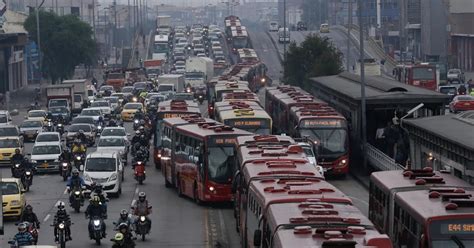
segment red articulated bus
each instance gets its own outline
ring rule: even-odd
[[[474,186],[446,172],[436,172],[428,167],[423,169],[400,171],[382,171],[372,173],[370,180],[369,211],[369,218],[380,232],[387,234],[393,241],[395,247],[474,247],[474,197]]]
[[[260,104],[260,101],[258,97],[255,93],[247,92],[232,92],[228,93],[223,93],[222,100],[224,102],[244,101],[249,102],[256,102]]]
[[[397,80],[403,83],[423,88],[435,91],[439,90],[438,89],[438,85],[436,71],[436,66],[425,63],[419,63],[421,64],[398,65],[394,70]]]
[[[232,102],[224,101],[215,103],[215,119],[218,121],[230,126],[251,132],[256,134],[267,135],[271,134],[272,126],[272,119],[264,109],[256,102],[252,102],[234,101]]]
[[[265,103],[266,109],[272,118],[274,123],[273,126],[276,133],[286,133],[293,137],[300,138],[306,138],[314,142],[314,149],[318,155],[318,164],[322,166],[327,174],[331,175],[346,175],[349,171],[349,142],[348,123],[344,116],[337,112],[325,102],[315,98],[298,87],[288,87],[273,87],[267,88]]]
[[[154,138],[153,142],[154,146],[154,160],[156,168],[160,168],[161,158],[161,152],[162,148],[161,141],[161,136],[162,132],[161,125],[163,120],[167,118],[184,117],[188,116],[199,117],[201,116],[201,113],[197,103],[192,101],[172,100],[168,101],[164,101],[159,103],[156,116]]]
[[[355,207],[344,202],[342,204],[338,200],[327,201],[316,198],[303,202],[271,204],[261,215],[263,216],[257,235],[260,239],[261,247],[285,248],[288,247],[365,247],[392,248],[392,244],[390,239],[387,235],[381,234],[374,228],[372,223]]]
[[[251,135],[251,133],[230,127],[214,121],[197,123],[188,125],[180,125],[163,133],[163,138],[170,141],[163,144],[164,148],[170,150],[170,161],[171,171],[176,173],[164,176],[169,186],[173,181],[177,189],[179,195],[185,195],[190,197],[198,203],[203,202],[224,202],[231,201],[232,197],[231,190],[232,177],[236,166],[235,162],[234,147],[235,141],[238,136],[247,135]],[[175,179],[169,181],[170,177]]]

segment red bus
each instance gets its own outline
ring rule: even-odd
[[[158,106],[155,122],[156,123],[154,129],[155,131],[153,139],[154,151],[154,157],[153,155],[155,166],[156,168],[160,168],[161,158],[161,148],[162,150],[161,139],[162,129],[160,128],[162,123],[163,119],[167,118],[182,117],[190,116],[199,117],[201,116],[201,113],[197,103],[191,101],[173,100],[168,101],[159,102]]]
[[[264,109],[256,102],[248,102],[236,101],[234,102],[217,102],[215,105],[215,119],[218,121],[230,126],[251,132],[256,134],[267,135],[271,134],[272,126],[272,119]]]
[[[369,203],[369,218],[380,231],[387,234],[393,241],[395,247],[474,247],[474,229],[463,229],[468,225],[474,225],[474,199],[470,197],[474,194],[474,187],[468,183],[448,173],[435,172],[430,168],[402,171],[385,171],[372,173],[370,180]],[[457,246],[461,243],[465,246]]]
[[[403,83],[436,91],[438,90],[438,85],[436,71],[436,66],[424,63],[419,64],[403,65],[398,65],[394,70],[394,75],[397,79],[399,81]]]
[[[260,101],[258,97],[255,93],[247,92],[231,92],[229,93],[224,93],[222,97],[222,101],[224,102],[227,101],[231,102],[236,101],[249,101],[256,102],[260,104]]]
[[[261,243],[259,247],[283,248],[288,247],[365,247],[392,248],[392,244],[390,239],[387,235],[381,234],[374,228],[372,223],[355,207],[346,203],[341,204],[338,200],[323,202],[317,199],[310,199],[305,202],[285,203],[270,204],[267,209],[262,210],[262,220],[259,225],[257,233],[257,243]]]
[[[314,142],[314,149],[317,154],[318,164],[322,166],[326,173],[336,175],[346,175],[349,171],[349,137],[347,120],[339,113],[322,101],[312,96],[299,88],[283,87],[285,88],[267,88],[265,103],[266,109],[272,118],[274,123],[274,130],[278,133],[286,133],[293,137],[300,138],[306,138]]]
[[[252,133],[230,127],[217,122],[206,122],[194,124],[177,126],[174,129],[163,132],[163,139],[170,140],[162,145],[171,151],[170,162],[173,174],[164,176],[168,184],[174,183],[177,189],[179,195],[185,195],[193,199],[198,203],[203,202],[222,202],[231,201],[232,197],[231,190],[232,177],[236,166],[235,162],[234,147],[236,137],[244,135],[249,135]],[[170,182],[170,177],[175,179]]]
[[[219,78],[222,80],[238,80],[245,81],[249,83],[249,87],[253,92],[257,92],[261,88],[265,86],[270,84],[271,79],[267,75],[267,69],[266,65],[257,59],[249,60],[244,58],[245,62],[240,62],[234,65],[223,73]]]

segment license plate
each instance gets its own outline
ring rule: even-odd
[[[43,163],[42,166],[43,168],[47,168],[48,167],[48,163]]]
[[[465,106],[470,106],[470,103],[464,103]]]

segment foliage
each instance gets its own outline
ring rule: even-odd
[[[53,82],[71,77],[76,66],[80,64],[90,65],[94,61],[95,51],[95,43],[92,37],[92,30],[89,24],[82,21],[75,15],[71,15],[59,16],[51,12],[39,11],[40,27],[41,49],[42,55],[43,71]],[[32,12],[24,23],[24,28],[28,31],[31,39],[37,42],[36,16],[36,12]]]
[[[325,37],[323,38],[317,35],[313,34],[308,36],[299,46],[294,42],[290,44],[286,57],[286,59],[283,63],[284,69],[284,81],[289,84],[306,88],[309,84],[309,79],[313,77],[332,75],[340,73],[343,69],[342,58],[342,54],[331,42],[329,38]]]

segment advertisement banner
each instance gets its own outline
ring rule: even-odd
[[[36,43],[32,41],[31,41],[27,44],[26,49],[26,57],[25,55],[27,62],[27,78],[29,83],[34,82],[39,82],[41,77],[39,69],[39,55]]]

